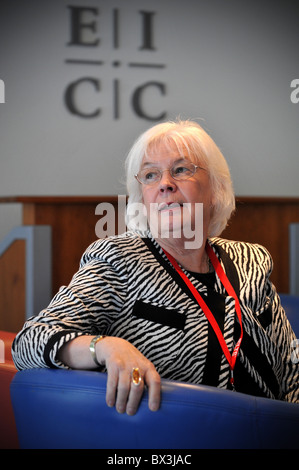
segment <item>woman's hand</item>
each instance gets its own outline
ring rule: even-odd
[[[161,379],[153,364],[137,349],[129,342],[121,338],[106,336],[100,341],[96,343],[95,349],[98,362],[107,368],[107,382],[106,399],[107,405],[111,407],[115,406],[117,411],[120,413],[126,412],[129,416],[135,414],[138,408],[145,386],[148,386],[148,401],[149,409],[153,411],[157,411],[160,405],[161,385]],[[85,335],[76,338],[63,346],[58,353],[58,358],[65,364],[74,369],[91,369],[97,367],[90,354],[89,346],[93,336],[86,336]],[[138,368],[141,376],[141,380],[139,384],[135,385],[132,380],[132,372],[134,368]]]
[[[148,388],[149,400],[148,402],[150,411],[157,411],[160,405],[161,383],[160,377],[152,363],[129,342],[120,338],[112,337],[106,337],[96,344],[96,352],[99,363],[105,365],[108,373],[106,398],[107,405],[111,407],[115,405],[117,412],[122,413],[126,412],[129,416],[135,414],[138,408],[144,389],[145,384]],[[142,379],[138,385],[134,384],[132,380],[132,372],[134,368],[138,368]]]

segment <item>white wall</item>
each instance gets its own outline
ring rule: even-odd
[[[299,35],[297,2],[286,0],[268,2],[245,0],[0,0],[0,78],[5,82],[5,103],[0,103],[0,196],[17,195],[65,195],[126,194],[122,183],[124,156],[139,133],[154,123],[136,116],[131,105],[131,95],[138,85],[151,81],[158,81],[166,85],[165,97],[155,88],[149,89],[142,103],[147,113],[155,115],[166,109],[168,118],[182,117],[199,119],[221,148],[229,163],[237,195],[299,196],[299,128],[299,104],[290,100],[292,79],[299,78],[298,43]],[[90,43],[99,37],[101,43],[97,47],[70,46],[70,5],[98,8],[98,18],[92,12],[84,15],[84,22],[96,22],[95,32],[85,29],[83,40]],[[100,91],[96,92],[91,85],[81,86],[76,102],[86,113],[100,106],[102,115],[93,119],[84,119],[69,113],[64,104],[63,98],[67,84],[84,76],[100,79]],[[152,36],[156,51],[139,51],[142,35],[140,10],[154,12]],[[8,207],[0,206],[0,238],[14,225],[20,222],[20,208],[14,205]],[[120,119],[113,118],[113,80],[119,80],[120,100]],[[112,22],[113,8],[119,11],[119,48],[113,47]],[[128,63],[137,61],[165,64],[163,69],[139,69],[128,67]],[[103,66],[66,64],[65,60],[72,58],[103,60]]]

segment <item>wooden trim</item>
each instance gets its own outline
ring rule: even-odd
[[[23,203],[30,204],[28,203],[41,204],[66,204],[64,203],[75,204],[97,203],[102,201],[109,202],[117,202],[119,196],[115,195],[94,195],[86,196],[66,195],[64,196],[4,196],[0,197],[0,203]],[[236,205],[248,203],[253,204],[292,204],[299,204],[299,197],[287,197],[265,196],[240,196],[236,195]]]
[[[0,197],[0,203],[11,203],[34,204],[85,204],[94,203],[96,204],[104,201],[113,203],[118,201],[118,196],[113,195],[101,196],[103,195],[99,196],[18,196],[4,197]]]
[[[259,205],[266,204],[280,204],[278,205],[284,204],[299,205],[299,197],[253,197],[236,196],[236,204],[237,206],[241,204],[255,204]]]

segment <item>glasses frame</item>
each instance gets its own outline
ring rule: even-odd
[[[160,182],[162,178],[162,176],[165,171],[169,171],[172,178],[177,181],[183,181],[188,179],[192,177],[196,172],[199,169],[205,170],[204,168],[198,165],[196,165],[192,162],[188,162],[191,163],[194,167],[194,173],[191,175],[185,178],[178,178],[174,176],[171,172],[173,168],[177,165],[179,165],[179,163],[174,164],[171,168],[163,170],[161,170],[155,167],[152,167],[159,171],[160,177],[157,181],[146,183],[140,180],[138,174],[135,174],[134,176],[139,183],[144,185],[147,186],[151,186]]]

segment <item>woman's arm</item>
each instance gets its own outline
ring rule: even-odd
[[[48,306],[36,315],[28,319],[14,341],[12,348],[12,354],[16,367],[20,370],[38,367],[68,367],[58,359],[58,352],[63,345],[78,337],[86,335],[95,335],[101,332],[106,332],[113,323],[120,316],[127,297],[127,275],[125,258],[120,251],[118,247],[108,240],[99,240],[89,247],[83,255],[80,268],[74,275],[68,286],[62,286],[53,298]]]

